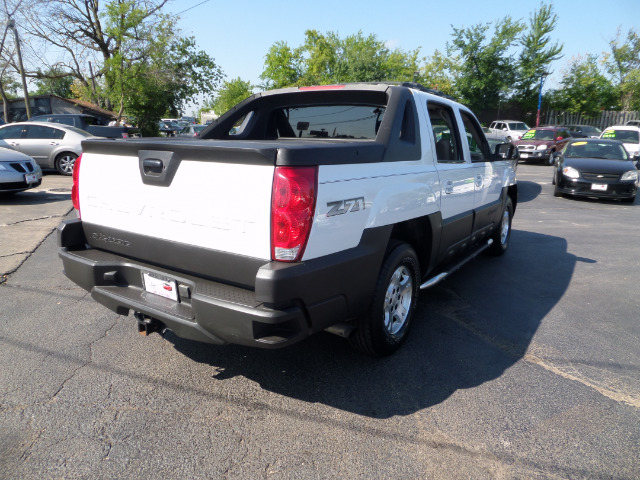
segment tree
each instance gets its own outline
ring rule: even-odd
[[[542,76],[551,74],[550,64],[561,57],[562,47],[558,42],[551,44],[550,34],[555,28],[558,18],[554,13],[551,5],[541,5],[540,9],[530,17],[529,27],[521,37],[519,43],[523,47],[518,60],[516,90],[514,98],[521,106],[523,111],[532,113],[537,109],[538,95]]]
[[[459,63],[455,71],[455,85],[461,97],[461,101],[465,103],[472,109],[478,112],[494,108],[502,101],[506,99],[516,79],[516,66],[513,57],[508,54],[517,37],[525,27],[518,21],[514,21],[508,16],[495,23],[493,35],[487,39],[487,33],[491,24],[477,24],[468,28],[460,29],[453,27],[452,41],[446,45],[449,56],[458,55]]]
[[[363,36],[362,32],[341,39],[337,33],[329,32],[325,35],[315,30],[306,30],[305,35],[305,42],[299,47],[292,49],[284,42],[277,42],[271,46],[265,58],[265,67],[261,76],[265,88],[278,88],[287,86],[355,82],[380,81],[411,81],[418,68],[417,62],[418,50],[406,53],[398,49],[391,50],[374,35]]]
[[[640,108],[640,36],[636,30],[630,29],[624,40],[621,37],[621,32],[618,28],[617,37],[609,42],[610,52],[605,55],[605,65],[619,90],[620,102],[622,110],[631,110],[635,108]]]
[[[176,26],[176,18],[164,15],[161,10],[168,0],[109,0],[102,4],[97,0],[38,0],[37,16],[30,20],[29,27],[32,36],[46,45],[55,47],[63,52],[56,65],[71,72],[79,84],[75,89],[86,99],[109,109],[116,109],[118,114],[136,118],[143,133],[151,133],[157,129],[157,121],[166,111],[178,113],[197,93],[212,93],[222,77],[222,73],[211,57],[197,49],[194,38],[180,36]]]
[[[288,46],[286,42],[278,41],[270,47],[266,55],[264,64],[265,68],[259,77],[265,82],[263,86],[266,89],[282,88],[287,86],[296,85],[302,74],[302,59],[300,51],[293,50]]]
[[[219,115],[221,115],[237,104],[244,100],[253,94],[252,90],[253,86],[248,82],[242,81],[239,77],[230,81],[225,81],[219,90],[217,96],[204,103],[203,108],[199,111],[212,111]]]
[[[64,98],[69,98],[73,97],[72,88],[74,78],[70,73],[55,67],[46,72],[38,72],[36,80],[34,82],[36,88],[35,95],[55,95]]]
[[[439,50],[435,50],[432,56],[423,58],[423,64],[420,68],[416,80],[420,83],[429,88],[433,88],[453,97],[457,97],[457,91],[454,82],[453,72],[458,68],[457,59],[453,59],[442,54]]]
[[[561,82],[562,87],[551,96],[552,108],[565,111],[574,114],[580,114],[590,117],[594,117],[602,110],[609,110],[618,106],[617,90],[611,82],[600,70],[598,63],[598,56],[592,54],[585,57],[576,57],[571,60],[568,70],[564,72]]]

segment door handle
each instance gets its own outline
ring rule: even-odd
[[[57,142],[50,142],[49,145],[53,146],[57,146],[60,144]]]
[[[452,194],[453,192],[453,183],[451,180],[447,180],[444,185],[445,189],[444,190],[446,194]]]
[[[164,168],[162,160],[158,159],[153,159],[149,158],[143,160],[143,170],[146,175],[151,174],[161,174]]]
[[[477,188],[481,188],[483,184],[483,176],[480,174],[476,174],[475,179],[475,184]]]

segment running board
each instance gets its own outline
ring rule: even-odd
[[[420,289],[426,289],[435,286],[451,274],[453,273],[468,262],[473,259],[493,244],[493,240],[489,239],[486,244],[485,244],[479,248],[470,255],[455,265],[450,269],[435,276],[420,285]]]

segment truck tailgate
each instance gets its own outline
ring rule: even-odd
[[[80,210],[83,222],[102,227],[108,233],[110,229],[142,235],[152,242],[156,239],[262,259],[270,260],[270,206],[274,167],[272,161],[239,163],[224,158],[225,152],[216,152],[209,158],[201,151],[196,153],[186,148],[174,156],[175,176],[162,184],[144,181],[142,162],[146,149],[139,152],[129,144],[126,148],[117,148],[117,142],[112,142],[113,151],[82,144],[85,149],[81,163],[79,183]],[[175,154],[164,146],[160,154]],[[108,243],[100,242],[97,246],[108,249]],[[147,148],[154,145],[140,145]]]

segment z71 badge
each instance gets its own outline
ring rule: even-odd
[[[349,212],[354,212],[366,209],[365,208],[364,197],[360,197],[356,198],[337,201],[329,202],[327,203],[327,207],[331,207],[326,217],[338,215],[345,214]]]

